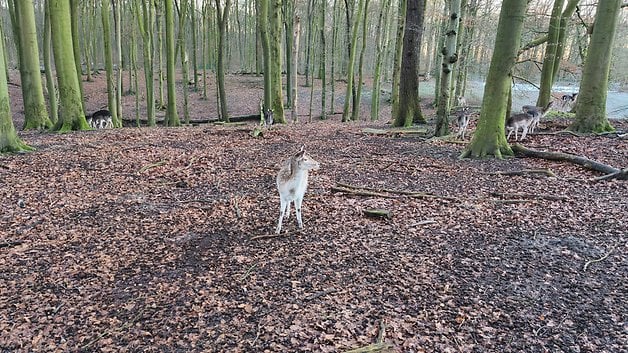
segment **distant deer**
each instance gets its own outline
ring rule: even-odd
[[[99,110],[91,115],[87,120],[88,124],[94,129],[113,128],[113,125],[111,113],[107,110]]]
[[[280,214],[276,230],[276,234],[280,234],[284,216],[289,217],[290,211],[290,203],[294,202],[296,212],[296,216],[299,229],[303,228],[303,224],[301,214],[301,209],[302,203],[308,184],[308,175],[310,170],[318,170],[320,166],[319,162],[313,159],[305,153],[303,148],[299,152],[292,156],[284,162],[276,178],[277,187],[280,195]]]
[[[513,132],[515,133],[515,141],[519,140],[518,137],[518,131],[520,127],[523,131],[520,142],[526,137],[526,136],[531,125],[539,114],[535,111],[531,111],[527,113],[520,113],[512,116],[507,119],[506,124],[506,130],[509,131],[507,137],[507,141]]]
[[[457,113],[457,118],[458,132],[457,137],[463,140],[465,139],[465,134],[470,118],[468,114],[468,107],[464,107],[461,111]]]
[[[274,121],[273,114],[273,110],[271,109],[265,109],[264,112],[264,126],[268,128],[273,125]]]
[[[533,133],[540,123],[540,119],[545,117],[549,111],[549,110],[553,104],[553,101],[550,101],[545,107],[541,107],[529,105],[525,105],[522,107],[522,111],[535,116],[534,120],[530,126],[529,133]]]
[[[467,107],[467,102],[465,97],[463,96],[456,96],[456,103],[458,107]]]
[[[577,97],[578,93],[576,92],[577,93],[570,94],[566,94],[561,97],[562,103],[562,110],[564,111],[566,107],[571,107],[571,106],[575,101]]]

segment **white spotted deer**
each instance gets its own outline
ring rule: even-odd
[[[288,219],[290,212],[290,203],[294,202],[298,226],[301,230],[303,227],[301,208],[304,196],[307,188],[309,172],[311,170],[318,170],[320,166],[318,162],[305,153],[303,148],[299,152],[292,156],[284,162],[276,178],[277,187],[280,195],[280,214],[276,230],[276,234],[280,234],[284,216]]]

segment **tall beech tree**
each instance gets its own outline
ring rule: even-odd
[[[107,87],[108,107],[114,122],[118,120],[117,108],[118,108],[116,89],[117,91],[114,80],[113,55],[111,39],[110,10],[110,4],[111,0],[101,0],[101,17],[103,32],[104,57],[106,74]]]
[[[25,120],[24,129],[43,129],[48,128],[53,124],[49,118],[43,93],[43,86],[40,73],[39,52],[35,20],[34,8],[32,0],[9,0],[14,3],[13,29],[18,32],[13,34],[18,39],[17,44],[20,67],[21,87],[23,100]]]
[[[4,57],[5,53],[4,44],[4,36],[2,32],[2,28],[0,28],[0,153],[25,151],[32,150],[32,148],[24,143],[17,134],[13,123],[10,105],[7,79],[5,63]]]
[[[549,103],[551,96],[551,91],[554,80],[553,77],[555,72],[554,65],[559,65],[559,62],[555,61],[558,51],[560,33],[560,27],[562,12],[564,4],[564,0],[554,0],[554,4],[549,24],[548,37],[542,69],[541,76],[541,82],[539,94],[536,105],[545,107]]]
[[[50,0],[50,6],[51,27],[52,35],[52,42],[58,85],[60,102],[59,119],[53,129],[59,131],[80,130],[86,130],[91,128],[87,123],[83,109],[81,92],[79,85],[79,79],[74,60],[70,15],[70,7],[69,0]]]
[[[142,38],[143,60],[146,96],[147,118],[147,122],[148,126],[155,126],[154,82],[153,32],[154,24],[154,8],[151,2],[147,2],[143,0],[137,0],[133,2],[133,13],[137,20],[140,34]]]
[[[399,92],[399,107],[397,111],[397,116],[394,116],[394,126],[410,126],[414,123],[426,123],[425,119],[422,115],[418,93],[418,68],[419,50],[423,27],[423,21],[425,6],[425,0],[409,1],[406,1],[406,21],[403,40],[403,50],[401,70],[401,78]]]
[[[508,107],[512,78],[512,72],[520,45],[522,29],[528,2],[517,0],[504,0],[502,4],[495,41],[493,53],[485,86],[479,121],[474,136],[461,157],[477,157],[494,156],[501,159],[504,155],[512,155],[512,151],[506,139],[505,132],[505,121]]]
[[[444,136],[449,134],[450,95],[451,81],[453,66],[458,60],[457,45],[458,29],[460,28],[461,14],[461,0],[451,0],[450,2],[448,30],[446,32],[446,44],[441,51],[442,57],[440,83],[440,97],[437,112],[437,122],[435,132],[435,136]]]
[[[220,114],[222,120],[229,121],[225,84],[225,62],[224,58],[226,42],[228,17],[229,12],[231,5],[231,0],[226,0],[225,2],[224,9],[221,5],[220,0],[215,0],[216,10],[216,17],[218,29],[217,67],[216,74],[216,78],[218,89],[218,94]]]
[[[609,123],[606,113],[606,102],[608,91],[608,81],[612,55],[613,44],[622,0],[599,0],[597,7],[596,16],[585,63],[578,98],[576,102],[576,119],[570,128],[578,132],[600,132],[613,131],[614,129]]]
[[[175,43],[174,39],[175,35],[174,20],[174,11],[173,0],[165,0],[165,4],[164,9],[165,13],[166,43],[166,54],[167,98],[167,105],[165,121],[165,125],[170,126],[180,126],[181,124],[177,113],[176,96],[175,58],[176,54]]]
[[[271,59],[271,77],[272,105],[274,121],[278,123],[285,123],[283,99],[282,70],[282,55],[281,51],[282,35],[282,0],[267,0],[269,3],[270,20],[269,27],[269,40]]]

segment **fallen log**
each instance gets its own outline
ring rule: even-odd
[[[613,167],[587,158],[582,156],[559,152],[554,152],[540,151],[527,148],[519,144],[511,146],[513,152],[528,157],[559,161],[565,161],[579,165],[591,170],[597,171],[608,175],[619,173],[618,175],[618,179],[626,180],[626,175],[621,175],[621,171],[621,170]]]

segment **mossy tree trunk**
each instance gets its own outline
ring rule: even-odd
[[[269,26],[270,42],[269,40],[271,55],[271,77],[272,83],[271,87],[272,95],[272,105],[274,121],[277,123],[285,123],[283,96],[282,73],[282,54],[281,50],[282,38],[282,14],[281,16],[282,5],[281,0],[269,0],[270,4],[269,11],[272,10],[270,17],[270,28]]]
[[[79,0],[70,0],[71,21],[71,25],[73,48],[73,53],[75,62],[75,66],[77,71],[77,75],[79,79],[79,86],[82,98],[84,96],[83,92],[82,73],[81,57],[80,53],[79,32]],[[83,110],[85,110],[84,102],[82,101],[83,106]]]
[[[406,1],[406,23],[404,33],[401,72],[403,79],[400,83],[399,94],[399,107],[393,125],[398,127],[403,126],[410,126],[414,123],[425,123],[426,121],[422,115],[418,93],[418,68],[419,50],[423,27],[423,19],[425,7],[425,0]]]
[[[257,5],[259,7],[258,14],[258,24],[260,36],[260,40],[262,48],[263,64],[264,92],[264,110],[268,109],[272,109],[272,94],[271,63],[272,59],[271,55],[270,44],[268,19],[269,5],[269,0],[258,0]]]
[[[116,93],[116,88],[114,80],[113,55],[111,39],[110,12],[110,4],[111,0],[101,0],[101,18],[103,30],[104,57],[107,86],[108,108],[111,114],[113,122],[117,120],[117,109],[118,105],[116,101],[117,94]]]
[[[453,66],[458,60],[457,45],[458,29],[460,28],[461,14],[461,0],[450,0],[448,31],[446,31],[446,44],[441,51],[442,57],[440,83],[440,95],[439,104],[437,110],[437,120],[435,132],[435,136],[444,136],[450,133],[449,125],[451,81]]]
[[[283,2],[283,12],[284,14],[283,25],[285,33],[285,45],[286,75],[286,83],[287,107],[294,109],[292,98],[292,93],[293,85],[297,83],[293,79],[293,70],[295,69],[292,64],[294,32],[295,12],[295,0],[287,0]]]
[[[366,50],[366,46],[368,31],[367,25],[368,23],[368,7],[371,0],[366,0],[364,6],[362,20],[362,33],[361,46],[360,53],[358,61],[358,79],[356,91],[356,95],[354,99],[354,105],[352,111],[351,120],[356,121],[359,119],[360,105],[362,92],[363,76],[364,57]],[[323,51],[324,54],[324,48]]]
[[[348,62],[347,65],[347,84],[344,103],[342,119],[343,122],[348,121],[350,117],[349,114],[350,106],[354,99],[353,95],[354,89],[353,85],[354,81],[355,55],[356,57],[357,47],[358,31],[359,25],[365,5],[365,0],[359,0],[356,12],[353,16],[352,24],[351,25],[352,31],[350,41]],[[358,107],[354,104],[353,109],[358,109]]]
[[[520,44],[522,29],[528,2],[517,0],[504,0],[502,4],[493,53],[485,86],[480,116],[474,136],[461,157],[475,157],[479,158],[490,156],[501,158],[505,155],[512,155],[512,151],[506,140],[505,131],[505,120],[508,108],[509,95],[511,90],[512,74]]]
[[[606,102],[608,90],[608,81],[612,55],[613,43],[616,31],[620,9],[621,0],[599,0],[597,7],[596,16],[590,43],[584,67],[583,74],[576,103],[576,119],[570,128],[578,132],[600,132],[613,131],[606,114]]]
[[[152,3],[148,3],[143,0],[136,0],[133,4],[134,14],[138,22],[138,27],[143,43],[142,47],[143,51],[143,61],[146,95],[147,119],[147,126],[155,126],[155,112],[154,89],[154,68],[153,45],[154,9]],[[139,8],[141,3],[141,11]]]
[[[48,95],[48,104],[50,112],[50,118],[53,125],[58,121],[58,104],[55,84],[52,72],[52,58],[51,29],[50,18],[49,1],[45,1],[44,7],[45,5],[44,14],[43,61],[44,65]]]
[[[123,89],[122,85],[123,81],[122,75],[123,71],[122,48],[121,23],[121,10],[122,2],[119,0],[112,0],[113,7],[114,23],[114,33],[116,49],[116,55],[115,62],[117,66],[116,73],[116,88],[115,92],[116,114],[112,114],[112,119],[114,127],[122,127],[123,112],[122,111],[122,95]]]
[[[18,30],[17,36],[19,44],[17,45],[19,57],[20,67],[21,87],[23,100],[25,120],[24,129],[44,129],[48,128],[53,124],[49,118],[43,92],[43,86],[41,78],[37,37],[35,19],[33,0],[17,0],[15,3],[15,20],[17,23],[12,27]]]
[[[569,0],[561,16],[560,23],[557,48],[553,66],[553,72],[552,76],[553,80],[552,85],[556,82],[558,75],[559,68],[563,57],[567,39],[567,32],[568,22],[571,17],[575,11],[580,0]]]
[[[326,32],[326,21],[325,21],[327,5],[327,1],[320,1],[320,41],[321,46],[320,50],[321,70],[321,114],[320,118],[323,120],[327,118],[326,109],[326,104],[327,98],[326,94],[327,84],[327,69]]]
[[[5,56],[4,41],[4,36],[0,27],[0,153],[16,152],[32,150],[32,148],[28,146],[18,137],[12,120],[7,81],[5,62],[2,58]]]
[[[298,16],[294,16],[294,23],[292,27],[294,31],[291,50],[293,55],[291,55],[292,61],[289,66],[292,66],[292,79],[293,83],[292,87],[291,94],[292,107],[291,116],[293,123],[296,123],[298,119],[298,71],[297,69],[298,65],[298,61],[299,45],[301,28],[300,19]]]
[[[373,83],[370,112],[370,117],[372,121],[378,120],[379,115],[381,82],[381,68],[384,57],[384,53],[386,48],[386,42],[385,38],[388,36],[389,16],[391,5],[391,0],[384,0],[381,4],[377,27],[376,28],[376,38],[375,36],[376,54],[375,65],[373,79]]]
[[[189,105],[189,67],[188,52],[186,40],[186,31],[187,15],[191,6],[189,0],[181,0],[178,13],[179,13],[178,30],[177,44],[180,50],[180,54],[183,82],[183,111],[185,124],[190,124]]]
[[[403,46],[403,42],[406,20],[406,4],[408,0],[399,0],[399,3],[397,19],[397,28],[393,61],[392,88],[391,96],[392,114],[393,119],[398,116],[399,108],[399,95],[401,76],[401,69]]]
[[[564,4],[564,0],[555,0],[549,24],[548,35],[542,69],[541,73],[540,88],[539,94],[536,105],[539,106],[544,107],[549,103],[551,96],[552,85],[554,81],[553,76],[554,72],[554,64],[560,64],[556,62],[557,48],[559,44],[560,24],[562,11]]]
[[[53,129],[62,132],[73,130],[86,130],[91,129],[86,120],[82,105],[82,98],[79,85],[79,81],[74,60],[71,28],[70,21],[70,8],[69,0],[50,0],[50,11],[51,21],[52,41],[58,84],[60,103],[59,119]]]
[[[177,113],[176,96],[176,84],[175,57],[176,51],[174,37],[174,11],[173,0],[165,0],[165,5],[164,9],[165,15],[166,52],[167,90],[167,105],[165,121],[166,126],[180,126],[181,124]]]
[[[230,0],[226,0],[225,3],[224,10],[222,7],[219,0],[215,0],[216,6],[216,15],[218,30],[217,66],[216,78],[218,89],[218,95],[220,107],[220,118],[228,122],[229,120],[225,87],[225,70],[224,57],[228,15],[231,3]]]

